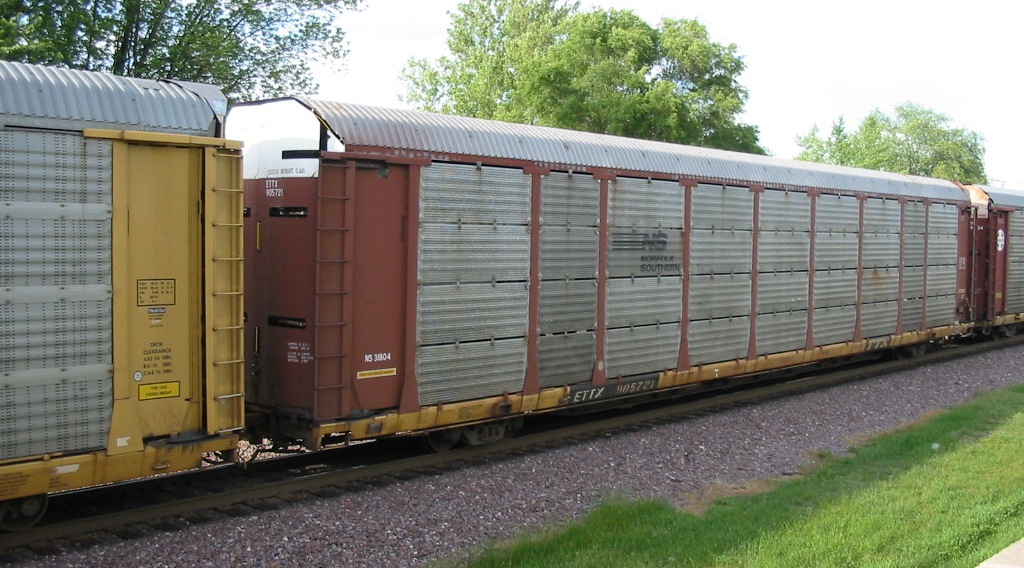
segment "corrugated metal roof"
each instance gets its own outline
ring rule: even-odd
[[[524,125],[438,114],[341,103],[306,97],[294,98],[313,110],[346,145],[370,146],[440,153],[475,155],[569,166],[599,167],[661,173],[679,176],[733,180],[758,183],[776,187],[807,187],[959,201],[967,201],[964,191],[949,181],[718,150],[552,128]]]
[[[79,130],[87,128],[124,129],[206,136],[219,135],[219,124],[209,102],[195,92],[172,83],[120,77],[108,74],[10,62],[0,61],[0,121],[7,125],[68,130]]]
[[[978,187],[985,191],[994,204],[998,206],[1009,207],[1020,209],[1024,208],[1024,190],[1007,188],[997,188],[992,186],[978,185]]]

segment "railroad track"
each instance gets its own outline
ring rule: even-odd
[[[586,419],[544,418],[542,425],[527,421],[528,429],[518,437],[488,445],[458,448],[444,453],[427,453],[381,462],[383,452],[356,447],[258,463],[250,472],[237,467],[188,474],[169,479],[149,480],[124,486],[90,491],[100,503],[115,498],[121,503],[118,511],[108,512],[98,509],[78,515],[75,506],[62,507],[62,501],[74,496],[53,496],[52,504],[60,513],[27,531],[0,534],[0,563],[4,553],[24,546],[43,556],[60,550],[66,538],[88,543],[88,535],[107,533],[128,537],[148,531],[172,530],[210,518],[255,514],[262,510],[287,507],[290,501],[322,498],[421,475],[431,475],[473,464],[516,457],[607,435],[804,392],[1024,343],[1024,336],[943,347],[915,358],[880,361],[810,373],[795,378],[757,383],[756,388],[743,388],[736,384],[727,389],[690,398],[646,404],[627,412],[620,411],[590,414]],[[116,497],[124,492],[139,495],[151,492],[163,497],[133,505],[131,497]],[[364,444],[368,447],[393,444],[391,454],[408,453],[408,446],[399,441]],[[183,490],[181,483],[191,484],[202,490]]]

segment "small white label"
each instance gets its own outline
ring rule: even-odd
[[[131,437],[130,436],[128,437],[116,438],[116,443],[117,447],[124,447],[129,445],[129,442]]]
[[[60,475],[78,472],[81,466],[78,464],[71,464],[69,465],[58,466],[54,468],[54,475]]]
[[[141,382],[143,379],[143,372],[141,371],[135,371],[133,375],[133,378],[135,382]]]

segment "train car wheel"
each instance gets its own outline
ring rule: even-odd
[[[919,343],[911,345],[897,348],[895,352],[897,358],[902,359],[919,357],[923,355],[927,352],[928,347],[928,343]]]
[[[442,430],[429,432],[424,437],[424,442],[429,449],[436,452],[444,452],[450,450],[460,441],[461,437],[458,430]]]
[[[47,507],[47,494],[25,497],[6,502],[0,510],[0,530],[11,532],[23,530],[33,527],[44,515]]]

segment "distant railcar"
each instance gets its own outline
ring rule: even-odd
[[[246,145],[248,398],[257,429],[302,440],[309,445],[428,430],[438,443],[479,442],[508,434],[520,415],[888,348],[908,348],[967,332],[974,303],[967,293],[972,207],[966,191],[946,181],[577,132],[299,98],[237,104],[228,116],[228,134]]]
[[[1024,191],[979,185],[964,187],[972,201],[968,241],[965,245],[968,271],[966,320],[977,323],[982,330],[1008,335],[1016,334],[1024,318]]]
[[[0,529],[29,527],[43,515],[49,493],[199,467],[205,454],[234,451],[243,425],[241,169],[239,147],[219,137],[226,100],[212,87],[120,78],[107,75],[0,61],[0,349]]]

